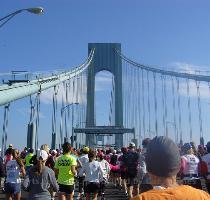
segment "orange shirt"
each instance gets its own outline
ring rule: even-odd
[[[196,189],[190,186],[185,185],[181,185],[176,187],[164,189],[153,189],[149,191],[145,192],[140,195],[134,197],[132,200],[210,200],[210,195],[204,191]]]

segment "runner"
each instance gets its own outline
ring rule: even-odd
[[[142,142],[142,147],[143,147],[142,151],[139,155],[139,168],[138,170],[140,182],[141,182],[140,187],[140,193],[146,192],[147,191],[153,188],[151,184],[151,180],[148,173],[146,168],[145,157],[147,150],[147,148],[151,140],[150,138],[145,138]]]
[[[89,148],[85,146],[81,151],[82,151],[82,155],[78,158],[79,162],[78,169],[79,189],[78,199],[80,199],[84,194],[84,186],[85,174],[83,172],[82,167],[86,164],[84,163],[88,163],[89,159],[88,157],[89,149]]]
[[[181,156],[181,169],[182,175],[181,175],[183,180],[183,184],[192,186],[198,189],[202,189],[201,181],[199,177],[198,176],[198,170],[200,161],[199,161],[198,157],[194,155],[194,151],[191,144],[189,143],[185,143],[183,147],[183,149],[185,153],[185,155]]]
[[[62,145],[63,151],[63,155],[59,156],[55,164],[55,172],[58,177],[57,182],[58,180],[59,188],[59,200],[73,200],[74,190],[74,185],[75,181],[74,180],[74,175],[75,177],[77,173],[76,171],[76,167],[77,163],[75,158],[70,155],[71,149],[71,147],[69,143],[67,142]]]
[[[85,186],[84,188],[85,192],[86,200],[90,200],[90,194],[93,194],[93,200],[97,200],[98,193],[100,188],[100,181],[102,181],[103,177],[103,171],[98,161],[95,160],[96,156],[95,152],[94,151],[90,151],[88,154],[89,162],[84,164],[84,165],[82,168],[82,172],[84,172],[86,176],[85,177]]]
[[[33,149],[29,149],[28,153],[25,157],[25,164],[26,174],[28,174],[31,166],[32,166],[34,165],[30,163],[31,158],[34,156],[33,152],[34,154],[34,150]]]
[[[21,172],[24,177],[25,175],[25,170],[24,165],[22,162],[22,161],[19,156],[19,151],[15,149],[12,149],[12,160],[9,160],[6,164],[6,178],[5,185],[4,189],[6,194],[6,199],[9,200],[15,199],[16,200],[20,200],[21,196],[21,177],[20,179]]]
[[[205,175],[206,182],[206,186],[209,193],[210,195],[210,141],[209,141],[206,146],[207,150],[207,154],[202,157],[202,161],[204,161],[206,165],[207,170],[206,171],[206,177]]]
[[[37,165],[30,168],[28,176],[24,179],[23,185],[24,189],[29,191],[28,200],[52,200],[51,195],[49,191],[49,187],[50,185],[53,190],[53,191],[58,192],[59,187],[56,181],[55,174],[53,170],[46,166],[45,165],[46,161],[48,158],[48,154],[46,151],[42,150],[41,150],[39,154]]]
[[[121,150],[122,154],[118,159],[118,160],[120,164],[120,174],[121,178],[122,186],[125,192],[125,195],[128,196],[127,190],[126,175],[126,167],[124,162],[123,161],[123,155],[124,157],[127,152],[127,148],[126,147],[122,147]]]
[[[108,162],[104,159],[104,155],[102,151],[98,156],[100,165],[103,171],[103,179],[100,183],[100,189],[101,199],[104,199],[105,190],[105,186],[108,181],[110,172],[110,167]]]
[[[111,171],[110,176],[113,183],[114,183],[114,184],[116,188],[118,184],[119,186],[119,175],[120,171],[118,159],[118,156],[115,149],[114,151],[113,149],[112,154],[110,157],[110,163],[109,161]]]
[[[137,176],[138,168],[138,164],[139,156],[137,152],[135,150],[135,145],[132,141],[129,145],[128,152],[123,156],[122,160],[124,163],[126,167],[126,176],[127,180],[128,194],[129,198],[132,198],[133,196],[133,191],[135,195],[139,194],[139,180]]]
[[[153,189],[143,193],[133,198],[132,200],[191,200],[209,200],[210,196],[206,192],[199,190],[187,185],[178,185],[176,181],[176,175],[180,168],[180,157],[179,150],[175,143],[170,139],[163,136],[153,138],[148,146],[146,155],[145,159],[148,171],[152,181]]]

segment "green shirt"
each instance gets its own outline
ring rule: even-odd
[[[61,156],[57,159],[57,160],[55,164],[55,168],[59,170],[58,179],[59,180],[57,180],[59,184],[68,185],[73,185],[74,183],[74,176],[71,170],[71,166],[76,166],[77,164],[76,159],[70,155],[69,154],[65,154]]]
[[[28,153],[25,158],[25,166],[28,167],[33,165],[34,164],[30,164],[30,161],[34,154],[32,153]]]

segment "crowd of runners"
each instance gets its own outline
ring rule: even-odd
[[[0,159],[0,167],[1,185],[7,200],[20,200],[21,196],[21,190],[28,191],[28,200],[47,200],[54,199],[56,195],[59,200],[74,200],[75,185],[78,187],[78,192],[77,199],[107,199],[105,193],[107,184],[110,184],[124,194],[127,199],[140,200],[146,200],[159,199],[163,200],[167,199],[176,200],[209,200],[210,186],[210,142],[205,146],[200,145],[196,148],[194,143],[186,143],[179,148],[171,139],[161,136],[151,139],[147,138],[142,141],[142,148],[138,148],[131,142],[128,147],[116,148],[92,149],[86,146],[80,149],[73,149],[68,142],[62,144],[62,149],[50,149],[47,144],[42,145],[40,150],[36,151],[26,148],[21,152],[15,148],[11,143],[6,151],[5,156]],[[203,185],[201,180],[204,180],[207,191],[202,190]]]

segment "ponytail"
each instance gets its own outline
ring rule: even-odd
[[[35,172],[34,170],[35,174],[40,175],[42,172],[45,165],[45,161],[41,160],[43,159],[38,159],[37,163],[35,167]]]

